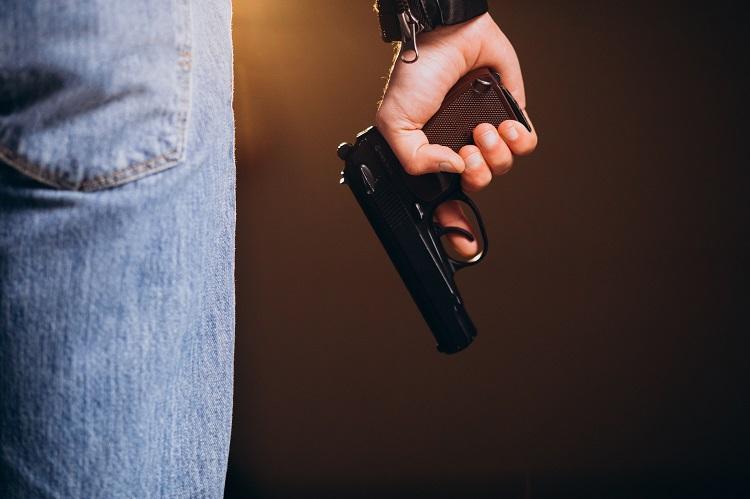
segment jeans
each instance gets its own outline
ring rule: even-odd
[[[228,0],[5,0],[0,9],[0,498],[30,497],[79,498],[222,497],[231,427],[234,326],[234,263],[235,185],[232,101],[231,7]]]

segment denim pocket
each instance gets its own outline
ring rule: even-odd
[[[54,0],[9,0],[4,3],[0,21],[0,160],[40,182],[59,189],[91,191],[119,185],[174,166],[184,158],[190,103],[191,54],[191,25],[189,0],[149,0],[65,2]]]

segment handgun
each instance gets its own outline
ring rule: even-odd
[[[338,148],[338,156],[346,163],[339,181],[350,188],[397,270],[433,334],[439,351],[448,354],[457,352],[467,347],[477,335],[477,330],[467,312],[453,276],[458,270],[478,264],[487,254],[488,242],[486,231],[477,206],[461,189],[459,174],[437,173],[414,176],[406,172],[377,128],[372,126],[357,134],[355,144],[342,143]],[[422,128],[430,143],[445,145],[457,151],[464,145],[472,143],[472,131],[479,123],[490,123],[496,126],[508,119],[518,120],[531,132],[529,123],[510,92],[502,85],[500,75],[487,67],[468,73],[449,91],[438,111]],[[436,208],[447,201],[460,201],[472,210],[482,241],[479,253],[466,260],[456,258],[444,248],[441,239],[444,235],[455,234],[474,242],[474,234],[460,227],[443,227],[434,218]]]

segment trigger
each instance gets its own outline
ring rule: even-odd
[[[435,223],[434,227],[439,238],[448,234],[456,234],[462,236],[470,242],[474,242],[475,238],[471,232],[462,228],[456,227],[443,227],[442,225]]]

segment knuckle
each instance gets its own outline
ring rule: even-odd
[[[509,151],[505,152],[493,158],[489,164],[491,169],[493,173],[497,175],[501,175],[508,172],[512,168],[513,162],[513,156]]]
[[[488,123],[481,123],[474,128],[473,133],[475,139],[479,139],[489,133],[496,132],[496,128],[492,125]]]
[[[503,152],[503,148],[508,146],[503,146],[501,138],[497,130],[494,128],[477,136],[477,142],[481,151],[485,157],[489,157],[491,158],[500,156]]]
[[[468,154],[463,154],[462,157],[464,160],[467,173],[472,174],[475,176],[482,170],[487,168],[481,168],[485,165],[485,161],[483,157],[481,151],[477,150]]]
[[[466,159],[473,155],[477,153],[481,153],[480,149],[476,145],[472,144],[468,144],[463,146],[459,151],[459,155],[463,158]]]
[[[492,173],[489,168],[484,168],[481,174],[481,182],[482,186],[486,186],[490,184],[492,180]]]
[[[477,190],[487,187],[491,183],[492,179],[492,174],[489,169],[485,169],[483,173],[474,181],[474,186],[476,186]]]
[[[412,161],[413,162],[408,162],[403,165],[404,169],[408,174],[413,175],[418,175],[422,172],[422,168],[419,165]]]
[[[498,127],[498,131],[503,135],[508,135],[509,132],[516,129],[516,126],[522,127],[519,122],[509,119],[500,123]]]
[[[531,134],[528,139],[518,146],[514,152],[518,155],[527,155],[532,153],[536,149],[537,143],[537,138],[535,134]]]

